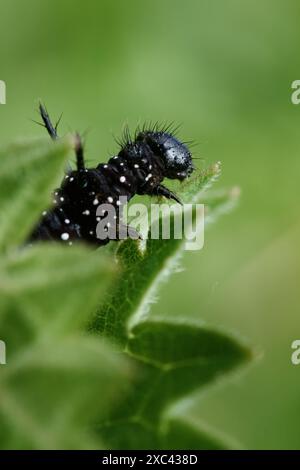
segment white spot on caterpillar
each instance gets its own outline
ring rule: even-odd
[[[90,211],[89,210],[85,210],[85,212],[84,210],[82,214],[85,215],[90,215]]]
[[[74,179],[74,177],[71,177],[70,180],[71,183]]]
[[[71,223],[70,222],[70,220],[69,219],[65,219],[64,223],[65,222],[67,224]]]
[[[93,205],[98,205],[99,203],[98,199],[96,197],[93,202]]]
[[[120,206],[121,204],[121,202],[119,200],[116,202],[117,206]]]
[[[89,234],[92,235],[93,235],[93,231],[89,231]]]
[[[105,169],[109,167],[108,166],[106,163],[104,166]]]
[[[134,164],[134,168],[139,168],[139,165],[138,164]]]
[[[45,216],[47,215],[47,211],[43,211],[42,215]]]
[[[109,203],[113,203],[113,199],[110,195],[107,199],[107,200]]]
[[[60,197],[60,201],[64,201],[64,197]]]
[[[65,232],[66,233],[62,233],[61,235],[61,239],[65,241],[69,239],[69,234]]]
[[[123,183],[126,181],[126,177],[125,176],[121,176],[120,178],[120,182]]]

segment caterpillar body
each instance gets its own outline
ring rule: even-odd
[[[97,238],[96,227],[101,218],[97,213],[97,209],[100,204],[112,204],[116,211],[115,223],[120,224],[121,205],[120,200],[121,196],[129,201],[136,194],[142,195],[161,196],[180,202],[176,195],[162,184],[164,178],[183,180],[191,174],[194,168],[191,154],[186,144],[179,141],[168,128],[158,130],[158,125],[151,129],[144,128],[137,131],[133,139],[126,131],[119,153],[110,158],[107,163],[101,163],[95,168],[86,168],[84,158],[82,141],[77,133],[75,141],[76,169],[66,173],[60,187],[54,191],[52,209],[43,212],[42,217],[34,229],[30,237],[30,242],[42,240],[49,240],[60,241],[71,245],[75,242],[82,241],[95,246],[102,246],[110,241],[109,235],[105,240]],[[57,125],[53,126],[45,107],[40,105],[39,110],[44,125],[52,139],[57,139]],[[135,231],[129,227],[128,233]]]

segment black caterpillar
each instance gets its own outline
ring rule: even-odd
[[[101,204],[106,203],[112,204],[117,213],[116,222],[120,222],[120,196],[126,197],[128,201],[135,195],[153,195],[162,196],[180,202],[176,195],[167,188],[161,184],[164,178],[183,180],[191,174],[194,168],[191,154],[187,146],[172,135],[170,128],[159,130],[157,125],[149,131],[145,128],[137,131],[132,140],[130,134],[126,131],[118,154],[109,159],[108,164],[101,163],[95,168],[86,169],[85,165],[82,141],[77,133],[75,149],[77,169],[68,171],[59,189],[54,192],[53,208],[43,212],[42,218],[34,229],[29,241],[48,240],[62,241],[71,245],[75,241],[83,241],[98,246],[108,243],[110,239],[109,234],[106,240],[97,238],[96,227],[101,218],[96,215],[97,207]],[[43,124],[52,139],[57,139],[57,125],[53,126],[45,107],[40,104],[39,109]],[[127,227],[129,235],[135,233],[131,227]]]

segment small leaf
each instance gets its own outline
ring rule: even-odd
[[[108,285],[116,268],[107,256],[102,256],[101,251],[93,252],[83,247],[64,247],[58,244],[43,244],[12,253],[4,259],[0,260],[0,327],[3,335],[10,330],[10,338],[16,338],[17,343],[22,324],[27,334],[56,334],[61,334],[67,331],[75,331],[86,322],[91,310]],[[18,331],[12,327],[15,323],[19,324]]]
[[[28,344],[16,358],[8,361],[5,370],[1,370],[0,383],[0,432],[3,436],[0,447],[16,449],[75,448],[96,447],[95,438],[85,428],[94,418],[95,414],[106,414],[109,407],[113,407],[117,399],[124,380],[128,380],[128,367],[125,361],[106,345],[98,340],[74,335],[54,340],[43,340]],[[105,446],[98,441],[97,446]]]
[[[107,413],[110,406],[114,406],[123,382],[128,376],[127,361],[99,339],[78,334],[113,274],[112,264],[107,256],[103,256],[99,250],[95,254],[83,247],[67,247],[45,244],[11,253],[0,261],[0,337],[6,342],[7,364],[0,369],[0,425],[1,447],[6,448],[78,448],[96,446],[92,435],[84,430],[86,425],[94,419],[95,414],[100,415]]]
[[[219,217],[229,212],[235,208],[239,200],[240,194],[240,187],[234,187],[228,190],[221,190],[213,192],[213,191],[204,196],[203,201],[205,205],[205,222],[206,226],[210,225],[219,219]]]
[[[194,175],[183,183],[180,192],[180,197],[184,203],[196,203],[200,201],[204,194],[217,180],[221,174],[221,162],[217,162],[201,171],[196,171]]]
[[[166,406],[207,384],[225,372],[250,359],[251,355],[249,349],[243,346],[234,339],[216,331],[200,326],[195,322],[175,321],[152,318],[140,323],[132,329],[126,350],[128,354],[146,365],[150,366],[155,376],[151,379],[153,384],[147,391],[147,395],[142,397],[142,404],[143,416],[147,415],[149,419],[154,420]]]
[[[14,144],[7,148],[0,150],[0,158],[1,162],[0,171],[0,250],[4,249],[21,243],[39,218],[40,214],[51,202],[51,193],[63,174],[63,168],[72,148],[72,140],[69,138],[55,143],[49,140],[45,141],[37,140]]]
[[[213,430],[205,424],[192,421],[183,416],[171,416],[165,420],[161,434],[161,449],[188,450],[220,450],[237,449],[241,447],[238,443],[228,439],[228,437],[223,435],[215,430]]]
[[[137,361],[140,371],[136,381],[129,390],[122,406],[113,413],[109,421],[99,423],[98,431],[110,447],[113,445],[119,448],[127,448],[130,439],[134,444],[132,448],[141,448],[147,436],[156,447],[162,439],[161,431],[170,417],[167,411],[175,402],[192,394],[231,370],[250,360],[251,356],[250,350],[232,337],[201,326],[194,322],[189,322],[166,320],[152,318],[135,326],[132,330],[125,350],[129,356]]]
[[[148,238],[145,251],[139,248],[139,242],[129,239],[121,243],[116,253],[117,258],[121,266],[120,274],[116,280],[113,287],[100,306],[89,328],[107,336],[113,340],[125,344],[128,332],[133,325],[145,317],[149,311],[149,307],[163,281],[167,280],[178,267],[178,260],[184,247],[185,238],[177,239],[173,237],[174,222],[177,215],[171,214],[171,230],[169,239],[154,239]],[[204,192],[220,176],[220,164],[216,163],[188,180],[182,185],[181,190],[178,194],[186,203],[195,204],[204,202]],[[232,200],[231,192],[216,202],[211,209],[208,203],[210,222],[214,214],[221,214],[225,204]],[[190,221],[194,224],[196,219],[194,210]],[[191,211],[190,207],[185,207],[186,212]],[[160,217],[160,231],[162,226]]]

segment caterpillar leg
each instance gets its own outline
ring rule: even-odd
[[[182,205],[182,203],[178,197],[171,191],[166,187],[162,185],[158,185],[155,189],[155,194],[159,196],[163,196],[169,199],[172,199],[178,203]]]

